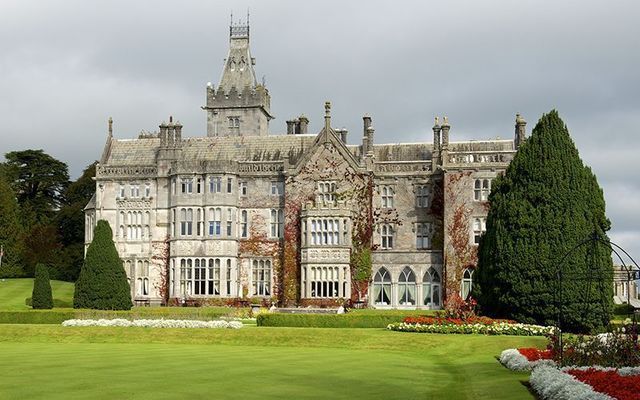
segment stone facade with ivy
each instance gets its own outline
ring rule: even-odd
[[[233,25],[230,30],[230,49],[218,86],[206,85],[207,136],[183,137],[181,124],[173,119],[159,125],[158,132],[143,132],[135,139],[114,139],[110,120],[107,141],[96,172],[96,194],[86,208],[86,243],[91,242],[93,226],[102,218],[109,222],[137,303],[257,301],[287,305],[336,306],[345,302],[381,307],[441,308],[446,297],[456,293],[466,295],[471,288],[476,260],[476,242],[484,230],[491,180],[504,171],[524,137],[525,121],[518,116],[513,140],[451,141],[448,119],[437,120],[423,143],[377,144],[371,116],[364,116],[358,145],[347,144],[347,131],[331,127],[331,104],[325,103],[324,126],[317,134],[307,132],[308,118],[303,116],[287,121],[285,134],[270,134],[268,124],[271,119],[269,91],[257,81],[249,48],[249,26]]]

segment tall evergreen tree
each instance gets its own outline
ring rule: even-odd
[[[51,286],[47,267],[43,264],[40,263],[36,265],[34,284],[32,295],[32,309],[50,309],[54,306]]]
[[[87,251],[85,261],[75,286],[74,301],[74,308],[106,309],[115,310],[127,310],[131,308],[132,304],[130,289],[124,269],[113,240],[113,234],[108,222],[104,220],[99,220],[95,229],[93,240]]]
[[[575,331],[586,331],[608,324],[611,315],[613,271],[610,246],[606,244],[589,244],[573,249],[585,240],[596,235],[606,241],[610,223],[606,217],[604,196],[592,171],[584,165],[564,123],[554,109],[541,117],[530,137],[520,148],[503,176],[496,179],[489,199],[491,207],[487,219],[487,230],[480,243],[477,282],[473,290],[484,312],[490,315],[510,318],[523,322],[551,325],[557,320],[559,299],[562,295],[562,316],[564,329]],[[570,255],[560,263],[565,254]]]
[[[3,252],[2,261],[0,268],[0,278],[13,277],[19,277],[24,275],[22,260],[22,247],[21,243],[22,237],[22,227],[19,220],[19,210],[17,201],[14,192],[5,177],[1,168],[0,171],[0,246]]]
[[[80,177],[69,185],[64,194],[65,205],[57,212],[54,223],[57,227],[59,237],[62,245],[61,256],[56,264],[58,279],[73,281],[77,280],[84,260],[85,220],[84,215],[84,208],[90,200],[95,192],[95,171],[96,161],[85,169]]]

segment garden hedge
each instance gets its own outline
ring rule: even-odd
[[[402,321],[405,315],[389,315],[355,314],[305,314],[267,313],[258,315],[257,322],[257,326],[284,327],[309,327],[332,328],[386,328],[388,324]]]

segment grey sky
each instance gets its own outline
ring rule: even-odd
[[[183,122],[186,136],[205,135],[204,94],[207,81],[217,83],[227,48],[230,10],[243,19],[248,6],[251,10],[251,41],[259,79],[264,75],[272,97],[272,133],[283,133],[286,119],[305,113],[311,121],[310,132],[319,131],[324,100],[332,100],[334,125],[347,127],[351,144],[361,141],[361,115],[371,113],[378,142],[430,141],[433,116],[448,115],[452,125],[451,140],[512,136],[515,112],[525,115],[529,133],[542,113],[556,107],[565,120],[585,162],[592,167],[605,191],[608,214],[614,225],[610,236],[640,258],[640,182],[635,161],[640,151],[640,3],[633,1],[453,1],[442,2],[408,1],[189,1],[45,1],[1,0],[0,7],[0,116],[2,123],[0,152],[37,147],[68,163],[74,177],[102,153],[108,116],[113,116],[115,137],[134,138],[141,129],[153,130],[171,115]]]

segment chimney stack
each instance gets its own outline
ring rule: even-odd
[[[520,146],[526,139],[526,122],[520,114],[516,114],[515,132],[515,136],[514,141],[516,151]]]
[[[435,122],[433,128],[432,127],[433,133],[433,139],[432,162],[432,170],[435,171],[437,165],[441,164],[440,156],[441,148],[441,127],[439,124],[439,118],[435,116]]]
[[[308,125],[309,121],[307,117],[303,114],[298,118],[299,124],[299,134],[307,134],[308,129]]]
[[[369,128],[371,128],[371,123],[372,119],[367,113],[363,117],[363,140],[362,151],[363,155],[365,155],[373,152],[373,128],[371,132],[369,132]]]
[[[287,135],[292,135],[296,132],[294,131],[296,122],[295,120],[288,120],[286,121],[287,127]]]
[[[347,142],[347,137],[348,133],[347,129],[343,128],[339,129],[337,129],[334,131],[338,134],[341,141],[346,144]]]

